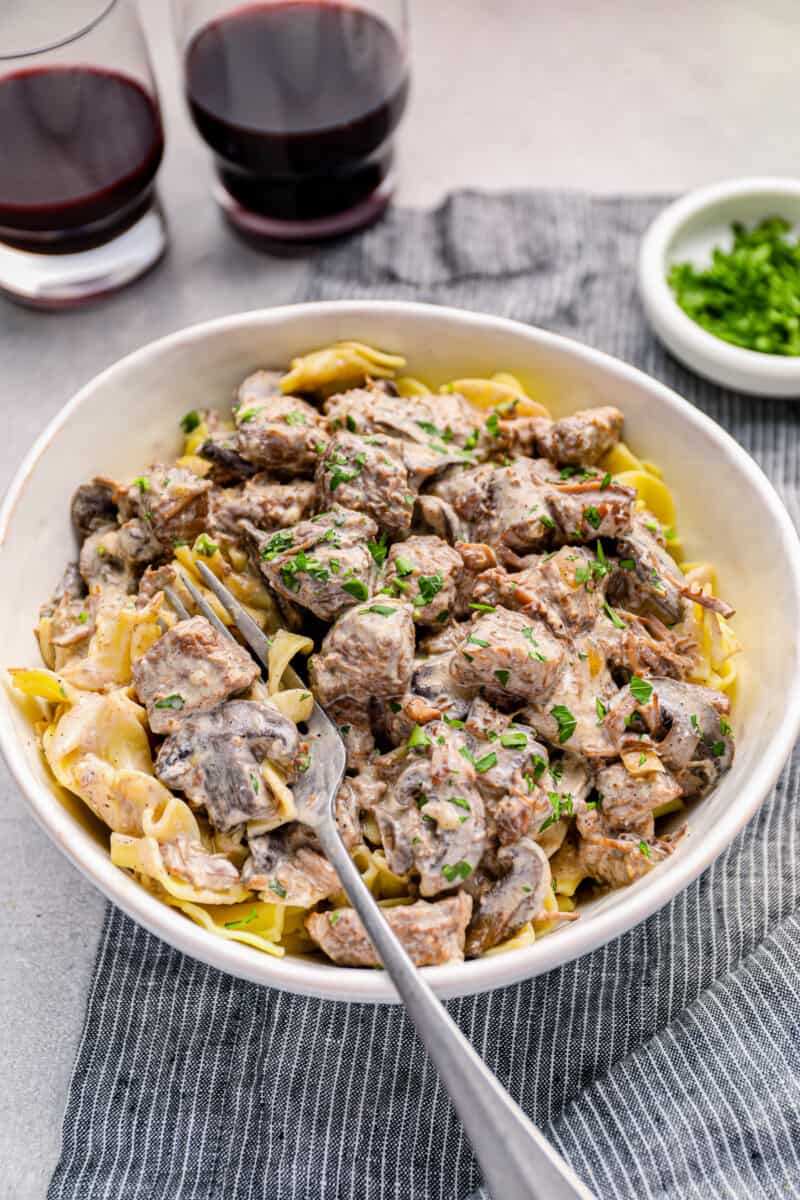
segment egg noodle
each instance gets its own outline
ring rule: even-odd
[[[99,604],[93,632],[83,657],[52,640],[52,616],[43,616],[36,630],[45,667],[9,671],[12,687],[39,701],[40,715],[36,727],[43,754],[58,784],[80,798],[110,830],[110,859],[155,895],[215,935],[276,956],[314,949],[304,927],[305,909],[261,900],[240,882],[223,891],[202,889],[174,876],[162,850],[179,837],[202,853],[223,854],[239,868],[247,852],[235,835],[219,833],[155,777],[145,710],[137,701],[132,684],[132,666],[179,620],[159,591],[142,606],[131,595]],[[281,614],[274,597],[241,548],[220,548],[204,533],[191,544],[177,545],[172,564],[178,580],[187,575],[226,627],[232,620],[203,581],[196,564],[201,561],[226,585],[256,624],[272,638],[267,681],[253,684],[246,699],[268,699],[290,720],[299,724],[310,717],[314,698],[291,663],[314,650],[312,639],[281,628]],[[406,361],[356,342],[344,342],[295,359],[280,384],[286,393],[313,391],[325,397],[372,379],[393,379],[401,397],[432,394],[424,381],[400,374]],[[684,562],[673,497],[658,468],[620,443],[599,464],[600,469],[637,492],[636,507],[652,516],[666,532],[667,548],[690,584],[711,596],[717,583],[711,562]],[[693,602],[685,631],[699,647],[690,680],[732,694],[737,676],[733,658],[739,647],[728,622],[714,611]],[[458,393],[486,414],[514,411],[515,416],[550,417],[546,408],[528,395],[515,376],[502,372],[487,378],[459,378],[440,387],[440,393]],[[352,853],[366,885],[384,906],[412,903],[408,878],[390,871],[373,817],[364,820],[364,843]],[[265,760],[261,765],[261,783],[275,799],[275,818],[268,822],[254,822],[250,833],[260,834],[295,819],[292,791],[277,763]],[[552,860],[553,888],[545,902],[546,913],[570,913],[575,907],[574,895],[586,873],[570,873],[570,860],[558,850]],[[202,419],[186,434],[177,464],[203,477],[212,466],[199,452],[210,432]],[[554,929],[559,921],[545,919],[529,922],[510,939],[488,951],[492,954],[525,946]],[[193,600],[184,588],[180,597],[193,613]],[[663,810],[683,807],[677,800]]]

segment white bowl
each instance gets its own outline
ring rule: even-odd
[[[717,566],[721,591],[738,609],[736,629],[745,647],[735,717],[739,745],[734,766],[717,791],[690,814],[690,833],[673,856],[633,887],[609,894],[587,905],[580,920],[523,950],[427,970],[429,981],[443,998],[483,991],[533,976],[596,948],[643,920],[693,880],[730,842],[771,789],[800,729],[800,548],[792,524],[770,484],[742,448],[718,426],[671,391],[626,364],[570,340],[501,319],[419,304],[369,301],[315,304],[247,313],[199,325],[146,346],[98,376],[73,398],[44,432],[20,468],[0,512],[0,568],[5,585],[0,600],[0,665],[16,666],[40,661],[32,629],[40,602],[49,595],[74,547],[68,507],[75,486],[98,472],[129,477],[160,455],[174,455],[179,449],[178,418],[190,408],[227,404],[235,384],[253,368],[284,363],[292,356],[340,339],[359,339],[407,356],[410,371],[433,382],[505,369],[520,376],[533,394],[558,414],[605,403],[617,403],[626,415],[626,438],[643,456],[660,462],[678,500],[680,528],[691,557],[712,556]],[[180,950],[233,975],[300,993],[353,1001],[396,1001],[390,981],[379,971],[343,969],[311,958],[274,959],[210,934],[155,899],[111,863],[99,827],[78,802],[67,799],[48,774],[28,721],[9,689],[0,689],[0,746],[37,820],[75,865],[130,916]]]
[[[800,224],[800,180],[767,177],[727,181],[693,191],[668,206],[651,224],[641,243],[638,267],[638,286],[645,312],[655,333],[676,358],[700,375],[729,388],[764,397],[800,397],[800,358],[766,354],[741,348],[716,337],[694,322],[678,305],[666,277],[671,265],[688,260],[700,266],[710,265],[712,248],[732,245],[731,223],[738,221],[751,225],[766,217],[782,215],[795,227],[791,235],[796,237]]]

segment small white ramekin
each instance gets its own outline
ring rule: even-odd
[[[692,192],[669,205],[651,224],[641,243],[638,266],[639,293],[648,319],[657,336],[679,361],[699,374],[729,388],[764,397],[800,397],[800,358],[766,354],[744,349],[721,340],[698,325],[680,308],[666,279],[671,264],[688,260],[701,265],[709,264],[712,247],[732,244],[731,226],[736,220],[750,225],[766,217],[781,216],[800,229],[800,179],[759,177],[721,182]]]

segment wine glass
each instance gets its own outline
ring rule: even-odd
[[[337,236],[371,222],[385,209],[395,189],[393,136],[409,97],[406,0],[356,0],[355,4],[328,0],[295,0],[238,5],[222,0],[173,0],[173,11],[184,64],[185,93],[194,124],[213,153],[217,178],[213,192],[224,214],[238,231],[255,238],[295,241]]]
[[[164,139],[158,100],[134,0],[77,0],[55,5],[6,0],[0,11],[0,288],[14,299],[45,308],[75,304],[124,285],[154,264],[166,246],[165,226],[155,200],[154,180],[163,155]]]

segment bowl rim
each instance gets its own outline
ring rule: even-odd
[[[725,180],[693,190],[667,205],[653,221],[645,233],[640,246],[638,265],[638,280],[640,294],[656,331],[699,362],[703,362],[709,368],[727,372],[727,379],[740,373],[743,384],[756,385],[761,381],[767,386],[800,384],[800,357],[789,357],[755,351],[726,342],[698,324],[681,309],[666,279],[667,258],[670,245],[686,224],[701,212],[727,200],[781,194],[800,200],[800,179],[766,176]]]
[[[680,415],[687,425],[706,432],[759,495],[773,521],[792,587],[795,623],[800,626],[800,540],[776,490],[756,463],[729,433],[663,383],[615,357],[569,338],[502,317],[411,301],[348,300],[307,303],[246,311],[192,325],[146,344],[108,367],[79,389],[46,426],[20,465],[0,506],[0,564],[15,511],[30,482],[31,473],[39,458],[94,390],[141,366],[167,350],[200,342],[207,337],[249,325],[272,326],[296,318],[335,315],[354,320],[378,313],[388,317],[399,314],[474,330],[476,338],[496,330],[562,352],[647,390],[651,396]],[[0,750],[37,822],[81,872],[135,921],[185,954],[232,975],[289,992],[333,1000],[367,1003],[398,1003],[398,995],[383,971],[340,967],[289,956],[277,959],[209,933],[147,892],[111,863],[110,857],[54,798],[53,791],[33,777],[10,719],[8,699],[0,707]],[[441,998],[466,996],[517,983],[563,965],[627,932],[682,891],[724,850],[759,807],[778,778],[800,732],[800,651],[795,645],[791,683],[783,719],[749,777],[744,802],[727,807],[704,839],[694,839],[683,857],[671,861],[667,870],[652,872],[631,891],[629,904],[617,905],[572,928],[571,938],[550,937],[511,953],[425,969],[425,977]]]

